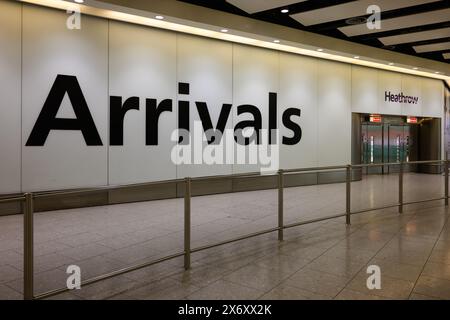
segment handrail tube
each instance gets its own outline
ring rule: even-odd
[[[336,215],[323,217],[305,221],[295,223],[287,224],[284,225],[284,229],[286,229],[290,228],[307,224],[312,223],[324,221],[337,218],[344,217],[346,216],[346,213],[341,213],[343,214],[338,214]]]
[[[185,270],[190,269],[191,261],[190,254],[191,256],[191,182],[190,178],[185,178],[185,185],[184,208],[184,255],[185,253],[184,260],[184,266]]]
[[[421,203],[428,202],[443,200],[445,200],[445,197],[440,197],[438,198],[434,198],[421,200],[405,202],[404,205],[408,205]]]
[[[434,163],[442,163],[446,161],[444,160],[419,160],[417,161],[413,161],[403,162],[406,164],[426,164],[431,163],[429,164]]]
[[[81,282],[81,287],[88,285],[120,275],[124,274],[141,269],[147,267],[179,257],[184,256],[184,252],[174,254],[149,262],[142,263],[134,266],[124,268],[114,271],[95,277],[89,279]],[[34,298],[40,300],[70,291],[70,289],[66,288],[61,288],[42,293],[35,296]]]
[[[344,172],[345,170],[345,168],[339,168],[337,169],[328,169],[320,170],[302,171],[293,171],[287,172],[284,170],[285,175],[295,175],[310,174],[321,173],[340,172]]]
[[[348,165],[346,169],[346,225],[350,225],[351,223],[351,179],[352,169],[351,165]]]
[[[74,195],[80,194],[113,191],[132,188],[136,188],[171,183],[181,183],[185,181],[184,177],[178,179],[174,179],[155,181],[142,183],[106,186],[78,189],[77,190],[45,191],[37,192],[33,193],[35,199],[40,198],[47,198],[55,196]],[[191,178],[192,181],[207,181],[217,179],[230,178],[261,177],[274,176],[277,174],[275,173],[262,174],[261,172],[252,172],[248,173],[226,175],[208,176]],[[285,169],[283,170],[285,174],[308,172],[318,172],[332,170],[346,169],[348,165],[340,165],[338,166],[330,166],[305,168]],[[350,168],[358,168],[384,166],[389,165],[389,166],[400,165],[400,162],[393,162],[391,163],[381,163],[359,164],[352,164]],[[8,197],[0,198],[0,203],[19,201],[24,201],[24,196],[16,196],[12,197]],[[426,160],[422,161],[410,161],[404,164],[416,164],[439,163],[445,162],[445,160]]]
[[[17,202],[21,202],[25,201],[25,197],[23,196],[18,196],[20,197],[16,197],[6,198],[0,199],[0,204],[6,203]]]
[[[34,297],[34,235],[33,226],[34,228],[33,216],[34,212],[33,203],[33,196],[30,192],[25,195],[26,202],[23,206],[23,249],[24,253],[23,262],[23,294],[25,300],[32,300]]]
[[[352,168],[361,168],[370,167],[389,166],[395,166],[395,165],[399,166],[402,162],[393,162],[387,163],[389,162],[385,162],[383,163],[379,163],[359,164],[351,164]],[[437,163],[435,164],[441,163],[446,161],[444,160],[424,160],[422,161],[412,161],[404,162],[405,165],[410,164],[426,164]]]
[[[397,162],[393,162],[391,163],[378,163],[360,164],[352,164],[351,167],[356,169],[359,168],[369,168],[374,167],[389,166],[387,165],[392,166],[398,165],[401,163]]]
[[[284,224],[284,174],[283,170],[279,170],[278,175],[278,225],[279,229],[278,234],[278,240],[283,242],[284,238],[283,226]]]
[[[287,173],[303,172],[314,171],[334,170],[339,169],[346,169],[347,165],[340,165],[336,166],[329,166],[319,167],[301,168],[287,169],[283,169],[284,172]]]
[[[109,186],[105,186],[89,188],[76,190],[62,191],[58,191],[54,192],[50,191],[46,192],[40,192],[34,193],[34,198],[46,198],[55,196],[72,195],[88,193],[94,193],[112,191],[118,191],[116,190],[135,188],[151,186],[163,184],[174,183],[182,183],[186,179],[173,179],[171,180],[166,180],[149,182],[136,184],[130,184]]]
[[[217,180],[224,179],[235,179],[251,177],[256,177],[275,176],[276,172],[264,174],[261,174],[261,172],[252,172],[248,173],[240,173],[224,175],[203,176],[201,177],[191,177],[192,182],[201,181]]]
[[[389,205],[383,206],[370,208],[362,209],[354,211],[351,212],[351,215],[363,213],[373,211],[377,211],[385,209],[394,208],[399,206],[400,204],[398,203],[396,204]],[[406,204],[405,202],[404,204]]]
[[[268,229],[256,232],[243,236],[242,236],[228,240],[222,241],[218,243],[210,245],[207,245],[191,249],[191,253],[193,253],[205,250],[223,245],[228,244],[239,241],[258,236],[277,231],[281,228],[277,227],[276,227],[274,228]]]
[[[403,163],[400,163],[399,172],[399,184],[398,188],[399,198],[398,203],[399,201],[398,211],[400,214],[403,213],[403,181],[404,167]]]
[[[445,206],[448,206],[449,204],[449,198],[448,200],[449,194],[449,169],[448,165],[449,163],[448,159],[448,155],[446,152],[445,159],[446,159],[444,165],[444,177],[445,175],[444,182],[444,192],[445,202]]]

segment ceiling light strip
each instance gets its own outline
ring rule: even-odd
[[[85,4],[81,5],[71,2],[56,0],[20,0],[22,2],[45,6],[65,10],[70,10],[79,9],[81,13],[110,19],[169,30],[227,41],[260,47],[303,55],[330,60],[380,69],[426,77],[445,80],[450,80],[450,76],[443,74],[434,74],[435,70],[431,71],[413,70],[411,66],[402,67],[397,65],[388,65],[386,62],[374,61],[360,57],[356,60],[353,55],[345,56],[335,52],[319,51],[315,48],[288,41],[281,41],[275,44],[274,39],[258,35],[252,35],[241,32],[236,34],[221,32],[221,28],[206,26],[196,23],[190,22],[192,25],[183,24],[188,22],[183,20],[167,17],[163,20],[158,20],[154,18],[159,13],[143,12],[139,10],[130,9],[133,14],[122,12],[117,10],[129,9],[118,6],[110,5],[96,1],[90,1],[86,0]]]

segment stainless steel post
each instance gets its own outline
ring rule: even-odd
[[[284,228],[283,230],[284,224],[284,197],[283,193],[284,189],[284,181],[283,170],[279,170],[278,175],[278,228],[279,226],[278,235],[278,239],[279,241],[283,241],[284,237]]]
[[[191,259],[190,260],[191,250],[191,179],[186,177],[185,181],[185,185],[184,208],[184,254],[185,252],[184,259],[184,266],[185,270],[190,269]]]
[[[30,192],[25,195],[25,202],[23,206],[23,220],[24,244],[23,242],[24,250],[24,257],[23,261],[24,265],[23,270],[23,275],[24,277],[23,284],[24,300],[32,300],[34,296],[33,261],[33,210],[33,196]]]
[[[404,172],[403,162],[400,162],[399,169],[399,188],[398,186],[399,192],[399,213],[403,213],[403,170]]]
[[[448,154],[446,153],[444,165],[444,167],[445,173],[444,171],[445,179],[445,184],[444,188],[445,192],[445,206],[448,206],[449,202],[449,174],[448,169],[449,171],[448,160]]]
[[[351,210],[351,165],[348,165],[346,169],[346,224],[349,225],[351,224],[351,216],[350,218]]]

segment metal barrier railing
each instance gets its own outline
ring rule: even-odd
[[[155,260],[124,268],[83,281],[82,286],[91,284],[133,271],[150,266],[172,259],[184,256],[184,267],[187,271],[191,265],[191,254],[223,245],[278,231],[278,240],[283,242],[285,229],[327,220],[344,217],[347,225],[351,225],[351,215],[390,208],[398,207],[398,212],[402,214],[404,205],[414,204],[432,201],[445,200],[445,206],[448,206],[449,198],[449,160],[414,161],[409,162],[379,163],[307,168],[280,170],[275,174],[262,174],[258,172],[239,174],[178,179],[121,186],[112,186],[69,191],[53,192],[27,193],[22,195],[8,198],[0,198],[0,204],[18,202],[22,203],[24,242],[23,294],[25,300],[40,299],[46,298],[69,291],[66,287],[34,295],[34,265],[33,261],[34,253],[34,233],[33,229],[34,205],[35,199],[65,195],[88,194],[116,190],[170,183],[185,183],[184,204],[184,251]],[[207,181],[225,178],[266,177],[269,176],[277,176],[278,200],[278,226],[213,244],[195,248],[191,248],[191,212],[192,182],[199,181]],[[346,199],[345,212],[340,214],[287,224],[284,223],[284,175],[312,172],[342,171],[345,170]],[[353,211],[351,209],[351,187],[353,170],[368,167],[376,167],[379,166],[399,166],[399,186],[398,203],[384,206]],[[403,201],[403,177],[405,164],[437,164],[444,165],[444,197],[407,202]]]

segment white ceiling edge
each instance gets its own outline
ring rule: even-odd
[[[306,1],[307,0],[269,0],[271,1],[265,0],[225,0],[230,4],[246,12],[251,14],[268,10],[289,5]]]
[[[228,33],[219,32],[224,26],[216,26],[164,15],[165,20],[159,20],[155,18],[159,13],[152,12],[116,5],[110,3],[93,0],[85,0],[83,4],[80,4],[65,0],[20,0],[20,2],[44,6],[62,10],[76,10],[84,14],[141,25],[206,37],[280,51],[287,52],[329,60],[379,69],[425,77],[443,80],[450,80],[450,74],[445,74],[440,70],[433,70],[421,68],[415,70],[413,66],[397,64],[392,64],[388,61],[382,61],[367,57],[362,56],[355,58],[351,54],[328,50],[317,51],[317,47],[291,41],[284,41],[283,39],[278,43],[273,42],[274,38],[264,35],[251,33],[229,29]]]
[[[439,51],[450,50],[450,41],[445,41],[447,42],[442,42],[430,44],[423,45],[413,46],[413,49],[418,53],[422,53]]]
[[[402,0],[398,0],[394,1],[390,0],[380,0],[375,2],[372,0],[358,0],[360,1],[355,1],[340,3],[326,7],[315,9],[308,11],[292,14],[291,17],[305,26],[317,25],[318,24],[356,17],[364,16],[368,14],[367,9],[369,6],[374,4],[380,7],[382,12],[404,8],[427,3],[436,2],[439,0],[424,0],[420,1]]]
[[[394,45],[408,43],[421,41],[428,40],[432,40],[450,37],[450,27],[444,27],[446,28],[441,28],[424,31],[406,33],[397,35],[378,38],[384,45]]]

